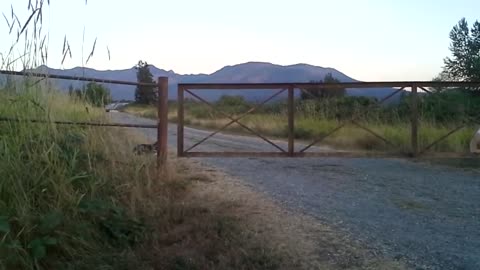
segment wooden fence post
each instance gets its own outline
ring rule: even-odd
[[[158,117],[157,141],[157,167],[160,169],[165,167],[167,161],[168,149],[168,94],[168,77],[158,77],[158,101],[157,105],[158,113],[157,119]]]

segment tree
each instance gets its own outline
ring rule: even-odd
[[[326,98],[339,97],[343,97],[346,93],[346,89],[344,88],[327,88],[316,86],[310,86],[312,87],[307,87],[304,92],[302,91],[301,95],[301,99]],[[324,76],[323,80],[317,81],[309,81],[312,83],[340,83],[340,81],[334,77],[331,73],[329,73]]]
[[[449,48],[453,56],[445,58],[444,62],[445,64],[442,76],[442,79],[445,79],[457,81],[480,81],[480,24],[477,20],[473,25],[471,29],[469,29],[468,24],[465,18],[463,18],[453,28],[450,33],[451,44]]]
[[[137,85],[135,92],[135,102],[142,104],[153,104],[156,102],[158,95],[154,85]],[[152,73],[150,71],[148,63],[140,60],[135,68],[136,68],[137,72],[137,82],[142,83],[146,83],[153,84],[154,82]]]
[[[102,85],[98,84],[94,82],[89,82],[91,83],[88,83],[84,92],[83,95],[84,96],[86,101],[92,104],[92,105],[100,107],[105,105],[111,103],[112,98],[111,97],[110,90]]]
[[[433,78],[432,79],[433,82],[436,82],[449,81],[449,75],[444,71],[443,71],[438,74],[438,75]],[[441,92],[449,88],[438,86],[434,86],[436,87],[429,87],[429,90],[433,92]]]

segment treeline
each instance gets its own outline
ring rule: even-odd
[[[355,114],[357,120],[381,123],[397,123],[410,121],[411,113],[410,96],[404,93],[398,101],[385,105],[377,105],[378,100],[374,98],[351,96],[340,96],[317,99],[296,99],[295,104],[295,114],[310,118],[326,119],[339,121],[350,119]],[[432,123],[445,124],[465,122],[473,122],[480,119],[480,96],[471,91],[458,89],[419,95],[418,107],[420,119]],[[240,114],[250,109],[255,103],[246,101],[242,96],[223,96],[215,103],[215,107],[228,114]],[[188,101],[188,112],[199,118],[215,118],[224,116],[211,110],[206,105],[193,101]],[[255,114],[287,114],[287,101],[283,100],[264,105],[256,110]]]

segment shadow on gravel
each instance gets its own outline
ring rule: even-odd
[[[455,168],[468,170],[472,170],[480,172],[480,155],[479,157],[459,158],[434,158],[423,160],[422,161],[433,165],[437,165],[451,167]]]

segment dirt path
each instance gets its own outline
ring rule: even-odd
[[[310,158],[297,159],[241,158],[230,159],[220,158],[204,158],[200,162],[213,166],[241,179],[255,189],[270,195],[290,209],[303,212],[352,236],[357,240],[388,256],[405,260],[418,269],[480,269],[480,173],[393,159],[362,159]],[[199,150],[210,151],[214,150],[229,151],[270,151],[272,147],[258,139],[240,136],[219,134],[208,141]],[[121,113],[112,114],[113,121],[131,123],[152,123],[152,120],[144,119]],[[186,128],[186,144],[191,144],[205,137],[209,132]],[[170,125],[169,142],[173,147],[176,143],[176,125]],[[145,134],[154,141],[156,137],[156,130],[144,130]]]

